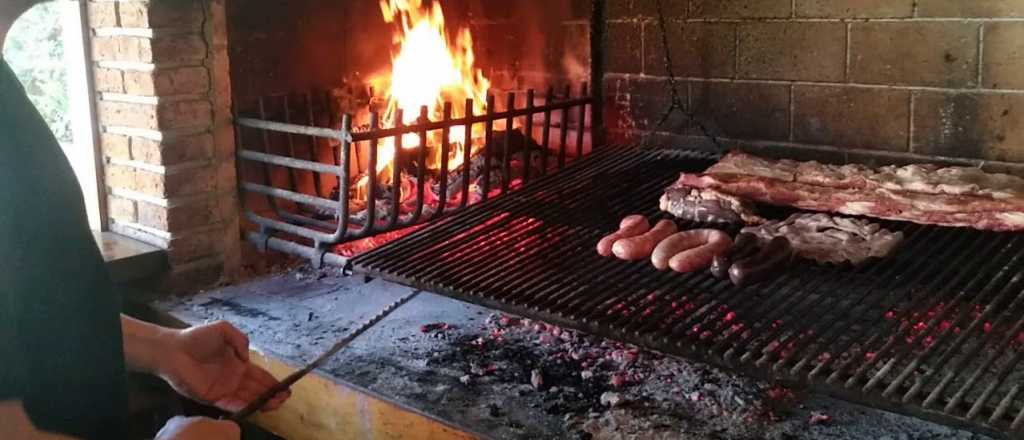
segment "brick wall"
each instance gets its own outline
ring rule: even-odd
[[[1024,162],[1024,0],[663,0],[668,24],[668,43],[684,103],[702,125],[725,145],[770,146],[807,153],[873,152],[889,156],[916,154]],[[610,128],[619,140],[651,140],[664,143],[705,142],[704,132],[682,117],[673,117],[657,128],[658,117],[668,103],[666,71],[654,0],[609,0],[608,5],[608,73],[605,86],[613,117]]]
[[[133,1],[89,0],[89,21],[92,34],[92,53],[102,151],[105,158],[105,184],[110,230],[167,249],[172,268],[166,286],[175,290],[203,286],[235,275],[240,265],[239,234],[234,155],[234,132],[231,122],[231,105],[224,0],[165,0]]]

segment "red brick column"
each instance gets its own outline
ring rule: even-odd
[[[240,265],[238,214],[234,156],[234,133],[231,121],[224,0],[164,0],[134,1],[88,0],[102,150],[105,157],[105,182],[110,230],[168,250],[171,267],[169,286],[176,290],[198,287],[234,277]]]

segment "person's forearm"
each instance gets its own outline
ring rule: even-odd
[[[0,438],[12,440],[75,440],[75,438],[68,436],[43,432],[34,426],[20,401],[9,401],[0,401]]]
[[[150,373],[157,373],[165,356],[170,348],[174,336],[179,331],[142,321],[123,315],[121,319],[123,343],[126,365],[129,370]]]

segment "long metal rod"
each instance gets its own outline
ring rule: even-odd
[[[326,128],[284,123],[252,118],[239,117],[235,119],[236,124],[241,126],[278,132],[320,137],[340,140],[354,141],[351,136],[346,137],[345,133],[341,130],[335,130]]]
[[[299,203],[311,205],[326,209],[335,209],[337,206],[337,201],[335,201],[305,194],[264,185],[247,182],[241,182],[239,187],[243,190],[284,199]]]
[[[255,232],[249,232],[245,235],[248,241],[259,247],[290,254],[311,260],[319,259],[320,263],[342,268],[346,267],[349,262],[349,258],[330,252],[322,252],[310,246],[303,245],[296,242],[274,237],[267,237]]]
[[[338,176],[342,170],[341,166],[336,166],[289,157],[265,153],[249,150],[239,149],[237,153],[237,157],[246,160],[285,167],[333,174]]]
[[[266,391],[245,407],[232,415],[230,419],[237,422],[246,419],[264,406],[272,399],[282,392],[288,390],[291,386],[317,368],[321,366],[333,356],[400,307],[416,297],[421,292],[417,290],[395,301],[387,306],[377,314],[362,324],[352,332],[346,336],[317,358],[301,369],[294,372]]]
[[[607,24],[606,20],[607,12],[606,0],[592,0],[592,7],[590,25],[590,56],[591,62],[590,75],[591,95],[592,99],[591,108],[591,140],[592,148],[597,148],[604,145],[605,138],[604,115],[604,96],[605,56],[607,45]]]

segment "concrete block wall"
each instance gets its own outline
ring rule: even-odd
[[[164,286],[172,290],[188,290],[235,277],[240,266],[239,231],[234,135],[230,112],[231,100],[224,0],[144,0],[136,1],[88,0],[94,79],[101,136],[109,223],[110,230],[168,250],[171,268]]]
[[[669,48],[685,106],[724,145],[781,146],[807,151],[863,151],[898,155],[907,153],[1014,162],[1024,161],[1024,0],[662,0],[667,20]],[[612,109],[611,129],[616,139],[627,141],[646,140],[676,144],[703,140],[703,132],[678,115],[657,127],[658,118],[668,102],[666,68],[654,0],[609,0],[606,95]]]

